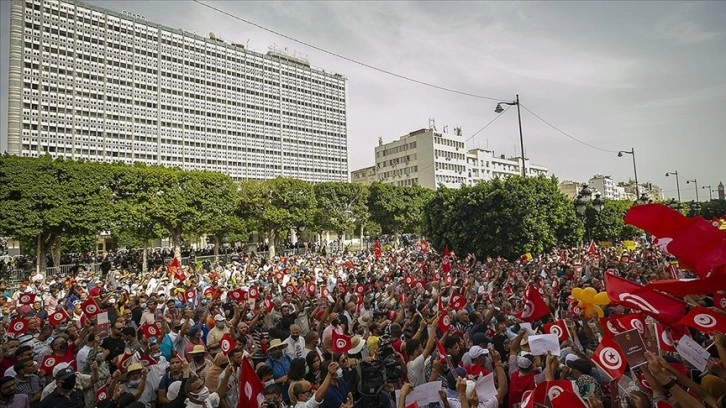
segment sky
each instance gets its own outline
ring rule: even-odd
[[[468,148],[479,147],[510,156],[520,152],[516,109],[510,109],[477,135],[471,136],[495,118],[496,100],[512,101],[519,93],[525,154],[533,163],[545,166],[561,180],[585,181],[595,174],[606,174],[621,182],[634,176],[631,156],[617,157],[617,151],[635,149],[639,181],[660,184],[668,197],[676,197],[676,182],[664,173],[679,171],[682,200],[695,200],[694,178],[698,182],[700,200],[708,199],[708,191],[700,187],[726,181],[726,24],[726,2],[434,2],[352,2],[245,2],[201,0],[234,15],[312,45],[379,68],[442,87],[497,100],[478,98],[431,88],[367,68],[263,30],[190,1],[87,1],[109,9],[140,14],[150,21],[204,35],[214,31],[217,37],[265,53],[271,45],[307,58],[312,65],[347,77],[347,102],[349,169],[353,170],[374,164],[374,147],[381,137],[385,143],[429,125],[429,119],[434,117],[437,129],[460,127]],[[0,134],[7,134],[7,108],[9,0],[0,0]],[[555,128],[583,142],[569,138]]]

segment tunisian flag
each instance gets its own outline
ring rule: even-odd
[[[684,297],[688,295],[707,295],[722,290],[726,290],[726,278],[723,273],[726,273],[726,268],[721,268],[724,272],[715,272],[708,277],[703,279],[693,279],[687,280],[671,279],[654,281],[646,284],[646,288],[653,289],[669,293],[677,297]]]
[[[238,404],[238,408],[243,408],[256,406],[260,406],[264,400],[264,396],[263,394],[265,387],[256,374],[248,359],[245,357],[241,363],[240,378],[240,388]]]
[[[381,252],[381,245],[379,241],[376,241],[374,244],[374,255],[376,259],[380,259],[382,253]]]
[[[689,312],[679,323],[696,329],[707,334],[714,332],[726,332],[726,315],[711,309],[699,306],[691,309]]]
[[[514,316],[524,321],[532,323],[541,318],[550,314],[550,310],[542,299],[538,291],[530,284],[527,287],[524,293],[524,309],[520,312],[516,313]]]
[[[678,232],[671,242],[669,243],[667,248],[669,252],[678,258],[679,264],[692,269],[700,278],[706,278],[718,267],[726,264],[726,233],[720,230],[704,219],[697,217],[685,228]]]
[[[607,293],[609,297],[614,303],[618,303],[626,307],[642,311],[656,319],[670,325],[676,324],[686,313],[685,306],[685,302],[667,295],[657,292],[633,282],[615,275],[611,272],[606,272],[605,277],[605,284]]]
[[[644,230],[659,239],[664,238],[673,238],[679,230],[687,226],[691,221],[680,212],[662,204],[645,204],[631,207],[624,217],[625,222]]]
[[[612,339],[604,336],[598,347],[594,352],[591,359],[612,378],[619,381],[625,372],[627,364],[625,357],[619,345]]]
[[[545,324],[543,328],[545,333],[553,334],[557,335],[560,342],[564,341],[569,339],[569,332],[565,320],[558,320],[552,323]]]
[[[442,258],[442,268],[444,272],[448,274],[449,273],[451,269],[450,256],[450,251],[448,247],[449,246],[445,246],[443,251]]]
[[[345,353],[352,348],[351,337],[340,333],[336,330],[332,330],[332,352]]]
[[[438,328],[442,333],[446,333],[449,329],[451,325],[450,317],[448,311],[444,308],[440,297],[438,303],[438,312],[439,316],[438,323]]]

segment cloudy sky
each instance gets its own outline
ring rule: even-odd
[[[665,178],[665,172],[677,170],[681,176],[681,195],[684,200],[695,199],[693,184],[687,185],[686,179],[697,179],[700,186],[726,181],[726,25],[726,2],[352,2],[241,2],[202,0],[232,14],[335,53],[387,70],[446,88],[497,99],[511,100],[519,93],[522,105],[564,132],[596,148],[572,140],[523,109],[522,120],[526,156],[535,163],[545,165],[562,180],[585,180],[595,173],[609,174],[617,180],[626,180],[634,174],[629,156],[618,158],[615,152],[635,147],[640,182],[651,181],[664,187],[668,196],[676,196],[674,177]],[[211,31],[225,40],[248,44],[249,48],[265,53],[272,44],[307,57],[312,65],[343,74],[348,78],[348,129],[350,170],[374,164],[373,149],[379,137],[388,142],[427,125],[430,117],[435,118],[437,128],[461,126],[468,147],[492,148],[496,154],[514,155],[519,149],[516,109],[509,110],[478,135],[470,137],[495,117],[495,101],[437,90],[380,73],[269,33],[190,1],[90,1],[105,8],[138,13],[155,22],[205,35]],[[0,3],[1,75],[1,133],[7,129],[7,67],[9,0]],[[700,199],[707,198],[707,191],[700,190]]]

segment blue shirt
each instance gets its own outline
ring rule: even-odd
[[[286,376],[288,374],[292,360],[289,356],[283,353],[280,360],[278,360],[271,356],[265,361],[265,365],[271,367],[273,371],[273,378],[276,379]],[[279,388],[284,400],[289,403],[288,386],[289,382],[287,382],[283,384],[278,384]]]
[[[338,408],[347,401],[349,391],[346,382],[340,377],[335,385],[331,382],[328,389],[326,393],[323,401],[320,405],[321,408]]]

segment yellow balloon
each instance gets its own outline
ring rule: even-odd
[[[603,311],[599,306],[592,304],[587,304],[585,308],[583,313],[586,318],[592,318],[596,317],[599,318],[604,316],[604,312]]]
[[[594,302],[594,298],[597,293],[595,289],[591,287],[588,287],[583,290],[581,297],[581,300],[586,303],[588,304],[592,304]]]
[[[572,289],[571,293],[574,298],[579,301],[580,300],[582,300],[581,296],[583,291],[582,288],[576,287]]]
[[[595,295],[594,300],[594,304],[597,305],[608,305],[610,302],[607,292],[600,292]]]

